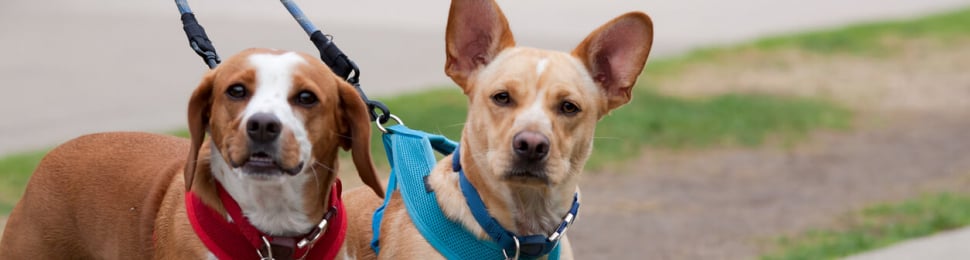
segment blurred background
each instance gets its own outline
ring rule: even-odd
[[[519,45],[569,51],[596,27],[621,14],[636,10],[648,13],[655,23],[655,40],[651,56],[632,103],[605,120],[598,129],[597,148],[584,181],[584,211],[570,237],[580,259],[683,258],[825,257],[850,255],[970,223],[970,189],[970,46],[970,1],[964,0],[775,0],[649,0],[645,1],[499,0]],[[3,0],[0,4],[0,105],[4,118],[0,122],[0,215],[5,214],[19,198],[28,175],[46,149],[83,134],[104,131],[146,131],[172,133],[184,128],[187,99],[207,68],[188,46],[174,1],[47,1]],[[420,128],[455,135],[460,129],[463,98],[443,72],[444,32],[449,1],[328,1],[297,1],[307,15],[362,68],[362,85],[370,96],[385,99]],[[248,47],[267,47],[317,53],[305,34],[277,1],[231,0],[188,1],[223,58]],[[894,233],[877,228],[900,225],[885,219],[931,219],[911,224],[918,231]],[[820,242],[841,239],[858,245],[842,249]],[[454,103],[455,114],[434,114]],[[872,228],[860,223],[883,223]],[[963,210],[939,213],[942,208]]]
[[[189,48],[173,1],[125,1],[121,0],[69,1],[63,0],[45,1],[8,0],[0,3],[0,86],[5,93],[0,100],[0,111],[16,111],[0,122],[0,153],[50,146],[84,133],[111,130],[163,130],[184,126],[183,105],[207,67]],[[546,0],[542,1],[500,1],[521,45],[569,51],[592,30],[616,16],[634,10],[646,11],[656,22],[656,39],[652,57],[668,56],[703,46],[731,43],[777,33],[885,18],[911,17],[960,5],[966,0],[918,1],[914,0],[812,1],[611,1]],[[342,49],[362,67],[364,87],[373,95],[388,95],[451,83],[443,73],[443,35],[448,9],[448,1],[324,1],[298,1],[304,10],[324,32],[331,34]],[[231,0],[206,0],[189,2],[221,55],[227,56],[249,47],[268,47],[316,53],[300,28],[277,1]]]

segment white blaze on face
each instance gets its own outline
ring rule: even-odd
[[[513,128],[518,131],[525,130],[531,130],[543,133],[551,132],[552,127],[550,118],[546,111],[545,98],[546,90],[543,89],[537,93],[535,99],[524,109],[517,115],[513,124]]]
[[[246,123],[251,116],[257,113],[268,113],[278,117],[284,129],[290,129],[300,146],[300,155],[302,160],[308,158],[311,147],[303,121],[295,114],[289,102],[289,95],[293,87],[293,75],[297,65],[308,63],[299,54],[288,52],[280,55],[272,54],[254,54],[249,57],[250,65],[255,68],[256,76],[255,92],[244,110],[241,127],[245,131]]]
[[[545,70],[548,64],[548,59],[543,58],[537,62],[536,69],[536,71],[537,77],[541,77],[541,76]]]
[[[542,133],[551,131],[551,122],[550,118],[547,114],[545,103],[546,88],[543,88],[537,92],[535,98],[520,114],[516,115],[516,118],[513,124],[513,127],[518,130],[523,130],[527,129],[537,131]],[[536,64],[536,78],[537,80],[541,78],[542,74],[547,68],[549,60],[545,58],[541,58]]]

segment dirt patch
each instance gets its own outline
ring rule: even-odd
[[[782,50],[774,51],[748,50],[721,56],[709,62],[693,64],[676,77],[664,77],[656,84],[663,93],[692,97],[739,92],[749,92],[801,96],[827,97],[858,110],[887,112],[904,111],[935,112],[953,110],[970,110],[970,73],[966,73],[970,65],[970,39],[961,44],[919,40],[893,43],[898,51],[890,54],[880,55],[827,55],[798,50]]]
[[[588,174],[583,183],[583,212],[570,236],[579,258],[624,259],[726,259],[753,258],[772,246],[775,237],[834,224],[835,217],[872,203],[901,200],[927,191],[956,190],[970,191],[970,138],[970,121],[963,117],[941,116],[911,118],[899,121],[888,127],[848,133],[823,133],[815,135],[812,143],[791,149],[772,148],[681,153],[661,152],[649,153],[625,171]]]

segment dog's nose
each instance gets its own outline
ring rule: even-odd
[[[540,133],[529,131],[523,131],[515,135],[513,139],[513,149],[518,157],[531,161],[538,161],[543,159],[547,156],[549,149],[549,139],[544,135]]]
[[[258,113],[251,115],[247,122],[247,132],[251,140],[258,142],[270,142],[276,140],[279,136],[281,132],[281,122],[276,116],[268,113]]]

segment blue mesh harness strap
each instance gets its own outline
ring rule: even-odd
[[[425,188],[425,180],[435,165],[434,149],[443,154],[449,154],[456,150],[457,144],[439,135],[433,135],[409,129],[401,125],[388,127],[388,133],[383,135],[385,150],[392,169],[383,205],[375,212],[372,222],[374,234],[371,245],[375,252],[379,252],[379,232],[384,210],[394,190],[398,190],[414,224],[427,241],[440,253],[448,259],[495,259],[503,257],[501,249],[494,243],[479,240],[463,228],[461,224],[447,219],[442,212],[435,197],[435,193]]]
[[[386,153],[392,170],[386,192],[384,204],[376,210],[372,220],[373,235],[371,246],[376,253],[380,251],[379,234],[383,212],[395,190],[399,191],[411,220],[425,239],[440,253],[447,259],[506,259],[503,248],[493,241],[480,240],[473,234],[467,231],[461,224],[446,218],[437,202],[435,192],[427,186],[427,178],[436,164],[434,153],[451,154],[457,150],[457,143],[444,137],[410,129],[402,125],[396,125],[388,128],[386,133],[382,136]],[[555,246],[547,259],[559,259],[559,246]]]

